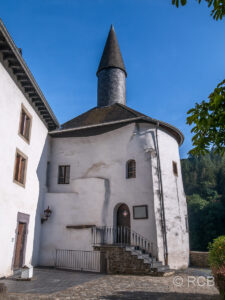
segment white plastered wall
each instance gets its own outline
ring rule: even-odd
[[[0,163],[1,176],[0,185],[0,226],[1,236],[0,259],[0,277],[12,274],[12,268],[14,261],[14,256],[16,241],[17,215],[19,211],[30,216],[25,253],[25,264],[32,263],[35,265],[38,261],[40,222],[40,215],[42,208],[42,201],[45,190],[45,180],[47,153],[47,129],[9,74],[0,62],[0,102],[1,108],[0,129],[0,138],[1,142],[0,153],[1,158]],[[13,182],[16,147],[28,157],[28,162],[25,188]],[[22,103],[32,116],[32,123],[30,144],[26,143],[18,134],[21,108]]]
[[[168,257],[168,263],[170,267],[175,269],[180,268],[186,268],[189,263],[189,237],[188,230],[186,227],[185,217],[187,217],[187,207],[186,198],[183,187],[179,150],[177,142],[174,138],[168,138],[169,135],[163,131],[159,131],[158,137],[159,143],[159,151],[161,164],[162,180],[164,196],[166,226],[168,249],[169,256]],[[178,172],[178,176],[174,175],[172,163],[173,161],[177,164]]]
[[[138,129],[135,124],[131,124],[124,127],[99,135],[87,137],[52,138],[52,144],[50,159],[50,181],[49,192],[46,196],[45,206],[49,205],[53,212],[52,216],[43,225],[43,230],[41,248],[41,261],[45,263],[51,264],[51,261],[47,262],[48,251],[54,252],[59,245],[58,238],[49,234],[59,222],[61,227],[61,236],[66,236],[63,239],[63,247],[66,249],[87,249],[91,249],[88,238],[86,245],[80,243],[80,237],[86,230],[67,229],[68,222],[72,225],[90,225],[111,226],[115,225],[115,207],[125,202],[129,207],[131,219],[131,229],[147,238],[154,243],[156,239],[155,234],[156,234],[153,204],[152,179],[150,161],[144,150],[143,140],[138,135]],[[59,165],[70,165],[70,184],[57,184],[58,168]],[[148,205],[148,219],[133,219],[133,205]],[[137,167],[137,178],[126,179],[126,162],[130,159],[135,159]],[[93,185],[93,180],[95,180],[94,188],[89,185]],[[72,241],[68,236],[74,237]]]
[[[155,128],[149,124],[141,125],[131,124],[100,135],[86,137],[52,138],[50,159],[50,181],[49,192],[46,196],[45,206],[49,205],[52,210],[53,214],[43,227],[41,254],[41,264],[46,265],[53,265],[53,258],[47,253],[54,253],[59,246],[61,240],[64,249],[85,250],[90,249],[90,229],[67,229],[65,225],[104,225],[111,226],[115,225],[114,209],[118,204],[126,203],[130,209],[131,219],[131,229],[142,235],[151,241],[158,250],[159,259],[163,261],[163,248],[160,213],[159,194],[159,183],[157,171],[157,157],[145,151],[147,146],[146,137],[146,131],[151,131],[154,137]],[[170,135],[159,130],[159,143],[165,206],[166,223],[168,234],[169,263],[170,267],[179,268],[188,265],[188,235],[185,228],[184,217],[186,213],[186,200],[184,195],[180,167],[179,154],[177,141]],[[58,165],[70,165],[70,185],[57,185]],[[133,220],[133,205],[148,205],[148,219]],[[130,159],[136,159],[137,175],[135,179],[126,179],[126,162]],[[176,187],[172,170],[172,160],[177,162],[179,171],[178,182]],[[180,196],[178,206],[177,192]],[[95,179],[95,188],[91,187]],[[54,227],[58,229],[53,234],[49,234],[54,232]],[[56,236],[59,231],[61,236]],[[81,239],[82,235],[87,238]],[[180,239],[177,239],[177,232]]]

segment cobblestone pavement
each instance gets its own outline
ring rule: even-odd
[[[67,276],[69,276],[69,286],[73,285],[73,286],[55,293],[48,294],[38,293],[33,294],[21,293],[9,293],[9,300],[19,299],[17,300],[28,299],[37,300],[42,299],[71,300],[69,299],[84,300],[123,300],[127,299],[154,300],[159,299],[174,300],[172,299],[184,300],[188,299],[195,300],[215,300],[220,299],[217,289],[213,286],[211,286],[212,281],[207,282],[207,276],[210,276],[210,272],[203,269],[189,269],[183,272],[178,272],[174,275],[169,277],[134,276],[122,275],[103,275],[92,274],[93,277],[89,274],[74,272],[57,271],[62,273],[62,280],[67,281]],[[75,278],[81,274],[87,276],[87,280],[78,284],[78,281],[71,282],[71,273],[74,274]],[[55,270],[50,270],[49,275],[52,279],[56,278],[54,274]],[[60,282],[55,282],[55,288],[61,284]],[[12,289],[12,285],[11,287],[7,284],[10,292]],[[19,282],[22,286],[25,282]],[[48,288],[46,284],[44,288]]]
[[[18,281],[10,279],[1,280],[0,282],[5,283],[7,287],[9,292],[18,293],[43,294],[47,294],[56,292],[85,283],[86,282],[105,276],[97,273],[83,272],[77,272],[66,270],[53,269],[45,268],[34,268],[34,275],[31,281]]]

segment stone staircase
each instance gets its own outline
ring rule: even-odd
[[[160,276],[172,275],[175,271],[170,269],[168,265],[166,266],[151,255],[154,251],[155,248],[154,243],[128,227],[120,226],[113,227],[113,226],[92,227],[92,243],[94,250],[99,250],[101,253],[101,269],[106,271],[109,274],[131,274],[136,275],[138,274]]]
[[[102,256],[102,260],[106,266],[105,272],[109,274],[123,274],[140,275],[163,276],[168,276],[174,274],[174,270],[172,270],[167,266],[163,265],[162,262],[158,261],[153,257],[137,246],[109,245],[100,245],[98,246],[94,246],[94,250],[100,251]]]
[[[143,262],[147,269],[149,269],[149,274],[156,276],[168,276],[174,274],[174,270],[170,269],[168,265],[163,265],[161,261],[157,261],[156,258],[151,256],[152,255],[147,253],[143,250],[139,248],[141,247],[135,246],[126,246],[125,249],[125,251],[131,253],[129,254],[137,258],[137,260],[139,260]]]

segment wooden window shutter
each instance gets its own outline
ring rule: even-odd
[[[23,135],[24,135],[25,121],[25,113],[22,109],[21,116],[20,130],[20,134]]]
[[[26,109],[22,107],[20,118],[20,125],[19,132],[21,136],[25,138],[25,140],[29,142],[30,137],[31,121],[32,117],[31,116]]]
[[[18,182],[19,178],[19,174],[20,162],[20,158],[19,154],[16,155],[16,159],[15,174],[15,180],[17,180]]]
[[[26,116],[25,129],[24,135],[27,140],[29,140],[30,126],[30,118],[27,116]]]
[[[15,164],[14,171],[14,180],[18,183],[23,184],[21,185],[25,186],[26,173],[27,167],[27,159],[26,155],[22,153],[17,149],[16,152]]]
[[[21,157],[20,164],[20,169],[21,169],[19,181],[22,183],[24,183],[25,176],[25,172],[26,160],[25,159]]]

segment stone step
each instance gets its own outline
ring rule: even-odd
[[[147,264],[148,264],[152,267],[150,268],[155,268],[162,267],[163,266],[161,261],[153,261],[150,259],[144,259],[144,263]]]
[[[168,276],[174,274],[174,270],[171,270],[168,265],[163,265],[161,261],[157,261],[155,257],[151,257],[151,255],[146,253],[138,247],[132,246],[126,246],[125,249],[125,251],[129,251],[132,256],[136,256],[138,260],[143,260],[143,262],[146,266],[149,265],[150,274],[153,276]]]
[[[157,262],[153,262],[152,264],[152,267],[154,268],[157,267],[155,268],[163,267],[163,265],[161,261]]]
[[[149,255],[146,254],[142,255],[144,254],[140,255],[139,254],[138,259],[144,259],[149,260],[153,262],[157,262],[156,258],[154,257],[149,256]]]
[[[166,269],[168,270],[164,269],[166,270],[161,270],[150,272],[150,274],[151,276],[164,277],[173,275],[175,272],[175,270],[171,269]]]
[[[126,246],[125,249],[127,251],[134,251],[135,249],[135,247],[133,246]]]
[[[142,255],[142,252],[139,250],[133,250],[132,252],[131,250],[131,255],[137,255],[135,256]]]
[[[162,271],[166,271],[170,270],[169,266],[167,265],[162,265],[160,266],[152,266],[151,270],[152,269],[154,271],[158,272]]]

